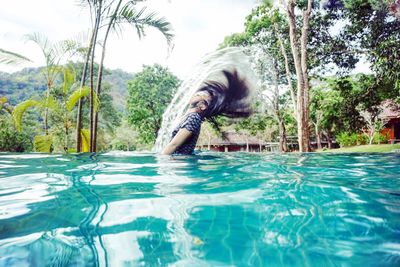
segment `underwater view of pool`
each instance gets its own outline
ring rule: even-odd
[[[0,266],[400,266],[400,153],[374,154],[302,154],[204,153],[194,156],[169,157],[148,153],[113,152],[105,154],[56,155],[0,153]]]

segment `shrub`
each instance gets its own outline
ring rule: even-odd
[[[376,133],[373,138],[373,143],[376,144],[387,143],[389,138],[388,137],[386,134]]]
[[[0,151],[11,152],[26,152],[32,150],[32,141],[29,136],[25,133],[21,133],[17,132],[11,123],[4,119],[0,119]]]
[[[368,136],[365,134],[361,134],[357,135],[357,145],[364,145],[368,144],[369,140]]]
[[[342,147],[353,146],[357,144],[359,137],[358,137],[359,135],[355,133],[341,132],[343,133],[339,133],[336,137],[336,141],[339,143],[340,147]]]

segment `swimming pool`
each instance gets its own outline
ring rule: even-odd
[[[400,154],[293,154],[203,153],[196,156],[177,157],[173,158],[151,154],[119,152],[95,155],[0,154],[0,266],[400,266]]]

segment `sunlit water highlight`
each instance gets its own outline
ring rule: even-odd
[[[83,155],[0,154],[0,266],[400,266],[400,154],[261,154],[239,153],[226,154],[204,153],[194,156],[167,157],[148,154],[115,152],[93,156]]]

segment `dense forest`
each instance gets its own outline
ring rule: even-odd
[[[43,67],[41,68],[24,68],[23,70],[12,73],[0,72],[0,95],[7,97],[8,100],[11,105],[15,105],[30,98],[39,97],[46,89],[46,81],[43,72]],[[128,81],[133,78],[133,74],[119,69],[111,70],[106,68],[104,78],[104,82],[111,86],[109,93],[112,98],[112,102],[116,110],[123,112],[126,107],[127,87]],[[62,82],[59,79],[58,83]]]

